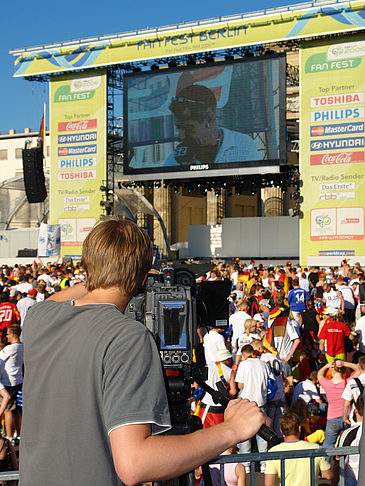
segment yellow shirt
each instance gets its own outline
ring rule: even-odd
[[[310,486],[311,482],[310,475],[310,461],[309,457],[304,459],[291,459],[285,460],[285,484],[292,486]],[[289,451],[300,450],[317,449],[321,447],[318,444],[305,442],[300,440],[295,442],[284,442],[270,449],[270,451]],[[281,469],[280,460],[272,460],[266,462],[265,474],[275,474],[279,479]],[[314,459],[315,465],[315,474],[318,481],[318,476],[319,470],[324,471],[330,469],[330,464],[326,461],[324,457],[318,457]]]

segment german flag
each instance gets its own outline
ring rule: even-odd
[[[275,345],[274,337],[284,337],[286,332],[286,328],[289,316],[289,308],[284,309],[276,307],[270,312],[268,323],[268,329],[265,336],[263,340],[263,344],[265,348],[269,350],[272,354],[277,355],[277,351]]]

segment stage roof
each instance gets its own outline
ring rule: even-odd
[[[304,3],[248,13],[220,17],[123,33],[104,35],[63,42],[58,42],[36,47],[16,49],[9,51],[15,58],[15,70],[14,77],[24,77],[48,74],[53,74],[118,64],[230,49],[244,46],[307,38],[345,32],[357,31],[365,29],[365,0],[346,2],[324,0]]]

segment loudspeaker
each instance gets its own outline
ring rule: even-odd
[[[204,302],[206,314],[203,319],[203,325],[208,325],[215,327],[227,328],[229,324],[229,303],[228,298],[231,292],[232,283],[228,278],[220,281],[204,281],[199,284],[198,294],[200,298]]]
[[[43,152],[42,148],[32,148],[30,149],[25,149],[22,151],[24,183],[26,195],[29,203],[36,203],[43,202],[47,196],[47,192],[45,184],[45,179],[43,169]]]

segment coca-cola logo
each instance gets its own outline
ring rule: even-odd
[[[332,164],[337,164],[350,163],[351,161],[351,157],[352,153],[340,153],[338,154],[325,154],[322,158],[322,163],[323,165]]]
[[[89,120],[83,120],[67,122],[62,122],[58,123],[58,131],[63,132],[87,130],[88,129],[97,127],[97,121],[96,119],[93,119]]]
[[[364,151],[358,152],[351,152],[331,153],[311,155],[310,160],[310,165],[328,165],[347,164],[351,163],[364,162]]]

